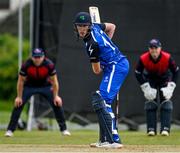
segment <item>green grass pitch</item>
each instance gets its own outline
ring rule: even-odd
[[[98,131],[82,130],[71,131],[73,136],[62,136],[59,131],[33,131],[29,132],[25,131],[16,131],[14,137],[8,138],[4,137],[4,131],[0,131],[0,152],[17,152],[21,153],[27,152],[42,153],[50,152],[79,153],[84,153],[86,152],[91,153],[99,152],[112,153],[117,152],[130,153],[145,152],[147,153],[152,152],[156,153],[173,152],[180,152],[180,131],[173,131],[169,137],[165,137],[158,135],[154,137],[150,137],[146,136],[145,132],[138,132],[120,131],[121,138],[125,147],[118,149],[96,148],[92,148],[88,145],[93,142],[97,142],[98,138]]]
[[[60,132],[58,131],[33,131],[29,132],[25,131],[17,131],[14,133],[14,137],[8,138],[4,137],[4,132],[6,131],[0,131],[0,144],[50,144],[69,145],[67,144],[74,145],[87,145],[98,140],[98,133],[97,131],[85,130],[74,130],[76,131],[71,131],[72,135],[73,136],[67,137],[69,136],[62,136]],[[139,132],[121,131],[119,132],[122,140],[123,144],[134,145],[180,145],[180,132],[179,130],[175,130],[173,131],[172,131],[169,137],[166,137],[158,135],[153,137],[148,137],[145,132]]]

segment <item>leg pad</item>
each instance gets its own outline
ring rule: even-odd
[[[93,108],[97,115],[99,123],[100,131],[100,141],[102,142],[109,141],[107,142],[112,143],[114,142],[113,140],[112,133],[111,129],[112,131],[112,119],[109,113],[106,109],[105,103],[103,99],[98,91],[97,91],[93,93],[92,94],[92,104]]]
[[[160,132],[161,130],[161,132],[165,130],[166,131],[170,132],[171,117],[172,113],[173,107],[172,101],[168,100],[166,100],[162,102],[160,106],[160,113],[161,127]]]
[[[156,134],[157,122],[157,109],[158,107],[156,102],[154,101],[149,101],[145,103],[146,116],[147,126],[147,132],[152,131],[154,131]]]

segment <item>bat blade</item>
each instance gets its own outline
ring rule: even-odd
[[[89,9],[89,11],[91,18],[92,23],[101,23],[100,19],[100,15],[98,7],[94,6],[90,6]]]

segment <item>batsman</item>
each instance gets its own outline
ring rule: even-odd
[[[120,89],[120,88],[124,81],[128,73],[129,69],[129,63],[127,59],[118,48],[111,40],[115,31],[115,25],[111,23],[102,23],[100,24],[91,22],[91,17],[89,13],[85,12],[79,12],[75,17],[74,24],[74,28],[78,38],[82,39],[85,45],[86,51],[94,73],[98,75],[102,72],[103,73],[102,80],[99,87],[99,90],[92,93],[92,104],[93,108],[97,115],[99,123],[100,130],[99,135],[99,141],[90,145],[92,147],[115,148],[122,148],[122,143],[117,131],[115,120],[115,116],[112,110],[112,103]]]
[[[157,117],[158,109],[160,112],[160,120],[161,124],[160,129],[160,134],[163,136],[169,136],[170,130],[171,116],[173,108],[173,104],[171,100],[174,90],[176,86],[176,80],[177,82],[179,68],[176,64],[174,59],[172,57],[168,52],[162,50],[162,46],[160,41],[157,39],[151,39],[148,45],[148,51],[147,51],[141,55],[136,67],[135,72],[136,77],[138,81],[146,99],[145,106],[147,125],[147,135],[150,136],[155,136],[157,133],[157,123],[158,119]]]

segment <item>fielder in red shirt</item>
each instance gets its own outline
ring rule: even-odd
[[[65,121],[64,111],[62,105],[62,100],[60,96],[58,95],[59,87],[55,66],[53,62],[45,56],[45,51],[39,48],[37,48],[32,51],[32,56],[27,60],[23,63],[19,73],[17,84],[17,97],[15,98],[14,107],[7,130],[5,134],[6,137],[12,137],[15,130],[20,116],[24,106],[27,102],[30,97],[35,94],[39,94],[43,96],[47,99],[53,110],[58,124],[61,131],[63,135],[67,135],[67,136],[71,135],[67,128]]]

